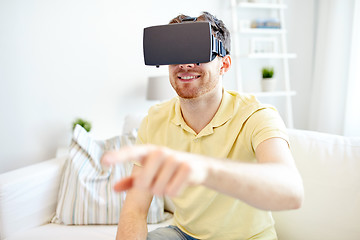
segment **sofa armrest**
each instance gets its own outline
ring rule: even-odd
[[[360,216],[360,138],[347,137],[330,134],[311,131],[289,129],[290,144],[293,156],[300,173],[303,179],[305,194],[305,200],[303,205],[299,210],[293,211],[288,211],[274,212],[273,216],[275,220],[279,239],[303,240],[306,239],[324,239],[328,240],[347,239],[360,239],[360,228],[359,228]]]
[[[15,233],[49,222],[55,213],[60,182],[63,167],[66,157],[49,160],[11,171],[0,175],[0,239],[3,239]]]

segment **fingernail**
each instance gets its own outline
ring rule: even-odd
[[[102,157],[101,159],[101,163],[106,165],[110,165],[111,161],[111,160],[108,155],[108,154],[105,153]]]

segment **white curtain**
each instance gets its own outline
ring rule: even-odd
[[[309,122],[309,129],[324,132],[350,136],[360,136],[360,79],[359,75],[360,65],[359,56],[360,58],[359,45],[360,17],[359,0],[316,0],[316,27],[314,56],[313,85],[311,100]]]
[[[354,7],[354,12],[352,32],[351,49],[350,55],[349,76],[348,90],[347,94],[345,114],[344,131],[344,135],[349,136],[360,136],[360,0],[356,0]]]

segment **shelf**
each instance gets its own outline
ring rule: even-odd
[[[276,29],[258,28],[243,28],[238,31],[238,33],[245,34],[282,34],[286,33],[286,31],[282,29]]]
[[[284,96],[292,96],[296,95],[296,92],[294,91],[273,91],[271,92],[253,92],[249,93],[257,97],[274,97],[279,96],[277,97]]]
[[[266,3],[255,3],[245,2],[241,2],[237,4],[239,6],[237,7],[246,8],[263,9],[285,9],[288,7],[284,4]]]
[[[296,91],[291,91],[290,83],[289,60],[297,57],[296,53],[288,53],[287,44],[287,35],[284,11],[289,7],[281,0],[264,1],[262,0],[231,0],[231,10],[233,26],[232,33],[234,33],[236,45],[234,45],[235,53],[233,56],[240,64],[236,64],[235,72],[238,91],[243,91],[244,83],[248,83],[252,78],[258,78],[258,73],[252,68],[257,68],[259,64],[264,64],[267,62],[274,64],[281,70],[277,71],[281,80],[277,89],[270,92],[263,92],[262,89],[249,89],[244,93],[254,95],[266,103],[274,98],[281,97],[285,104],[281,106],[284,111],[285,124],[291,129],[293,126],[293,119],[292,96],[296,95]],[[246,70],[244,65],[253,66]],[[272,19],[276,19],[272,25]],[[248,80],[244,82],[244,78]]]
[[[255,59],[292,59],[296,58],[296,54],[290,53],[285,54],[277,53],[252,53],[247,55],[243,55],[239,56],[242,58]]]

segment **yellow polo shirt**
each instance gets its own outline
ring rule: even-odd
[[[200,154],[216,158],[242,162],[256,162],[255,149],[264,140],[275,137],[279,137],[289,141],[286,132],[286,128],[277,111],[272,107],[260,104],[253,95],[241,95],[235,92],[224,91],[220,106],[212,121],[197,135],[185,122],[181,114],[180,103],[177,97],[167,102],[159,104],[151,108],[142,123],[138,133],[138,143],[149,143],[168,147],[177,150]],[[187,188],[182,195],[172,199],[176,208],[174,215],[175,224],[184,232],[197,239],[221,240],[240,240],[251,239],[272,240],[277,239],[272,216],[270,212],[257,209],[239,200],[202,186],[193,186]]]

